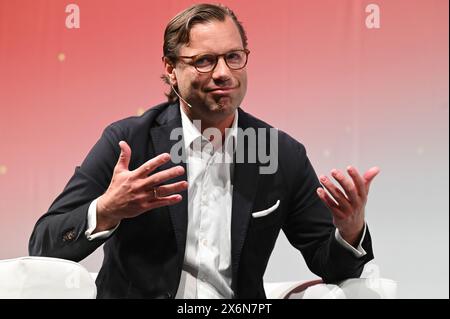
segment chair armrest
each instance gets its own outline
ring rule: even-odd
[[[340,283],[339,286],[343,291],[348,299],[397,299],[397,284],[394,280],[383,278],[351,278],[353,279],[348,279]]]
[[[264,287],[267,299],[288,299],[292,294],[299,293],[304,290],[313,285],[319,284],[323,282],[320,278],[316,280],[300,281],[278,282],[273,282],[269,283],[269,282],[264,283]]]
[[[91,299],[96,297],[96,287],[94,281],[86,269],[79,264],[71,261],[62,259],[45,257],[24,257],[14,259],[0,260],[0,298],[41,299],[51,298],[54,299],[63,299],[67,298],[74,299]]]
[[[267,298],[270,299],[395,299],[397,296],[397,283],[393,280],[382,278],[352,278],[343,281],[337,284],[326,284],[320,279],[305,281],[277,282],[273,283],[264,283]]]
[[[351,278],[338,283],[337,285],[321,283],[318,281],[311,281],[309,285],[304,283],[300,284],[296,287],[286,294],[286,298],[293,299],[395,299],[397,296],[397,283],[393,280],[382,278]]]

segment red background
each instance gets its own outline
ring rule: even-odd
[[[241,107],[290,134],[305,144],[317,172],[327,174],[333,167],[342,168],[351,163],[363,170],[378,164],[383,172],[374,183],[369,203],[368,219],[375,232],[379,262],[392,278],[402,277],[397,253],[400,248],[411,261],[419,250],[433,258],[429,242],[446,246],[435,278],[446,276],[448,297],[448,0],[417,1],[395,0],[376,1],[381,10],[381,29],[367,29],[365,7],[373,1],[334,0],[306,1],[273,0],[269,1],[222,1],[235,11],[248,33],[250,54],[248,68],[250,89]],[[72,1],[80,7],[80,29],[67,29],[65,7],[71,2],[60,0],[0,0],[0,259],[26,255],[28,239],[35,222],[46,210],[108,124],[124,117],[134,115],[164,100],[165,87],[159,78],[163,70],[161,61],[163,31],[168,20],[193,1],[95,0]],[[288,279],[279,274],[283,262],[274,261],[273,279]]]

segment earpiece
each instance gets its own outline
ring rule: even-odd
[[[176,80],[176,71],[177,70],[173,69],[173,73],[171,75],[171,80],[174,81]]]
[[[175,88],[172,84],[170,84],[172,89],[178,97],[179,99],[183,101],[191,108],[192,108],[192,105],[186,101],[186,100],[181,97]]]

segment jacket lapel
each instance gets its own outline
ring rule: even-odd
[[[258,171],[259,167],[258,163],[250,163],[246,160],[242,163],[236,163],[236,157],[235,155],[233,179],[233,196],[232,209],[231,232],[232,274],[232,287],[233,291],[237,292],[237,284],[240,256],[244,243],[256,193],[258,182],[259,173]],[[238,127],[244,130],[249,127],[248,118],[245,113],[239,109]],[[257,152],[256,145],[246,145],[245,151]],[[238,129],[238,134],[237,143],[243,141],[242,136],[242,131]],[[240,148],[237,145],[236,149]]]
[[[158,116],[156,120],[160,125],[151,129],[150,132],[156,156],[163,153],[170,153],[172,147],[177,143],[183,143],[183,140],[171,140],[170,137],[172,131],[176,129],[182,129],[181,116],[178,104],[171,104]],[[188,208],[187,204],[188,199],[187,190],[180,193],[182,196],[182,201],[176,205],[172,205],[168,207],[176,238],[179,253],[178,256],[181,266],[184,259],[187,229],[187,221],[188,217],[187,212]],[[180,163],[173,163],[172,161],[160,167],[160,170],[163,170],[179,165],[184,166],[185,172],[183,175],[171,180],[170,183],[173,183],[187,179],[185,159]],[[175,137],[179,139],[179,135]]]

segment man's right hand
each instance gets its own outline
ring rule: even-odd
[[[166,163],[170,160],[170,155],[166,153],[159,155],[148,161],[133,171],[129,171],[128,167],[130,162],[131,154],[131,150],[128,144],[124,141],[120,141],[119,144],[121,151],[118,161],[114,169],[111,182],[106,192],[98,198],[97,205],[97,225],[93,233],[111,229],[115,227],[122,219],[135,217],[145,212],[159,207],[172,205],[182,201],[182,196],[178,193],[187,189],[188,185],[187,181],[182,181],[175,183],[159,186],[163,182],[184,174],[184,167],[178,166],[150,175],[156,168]]]

